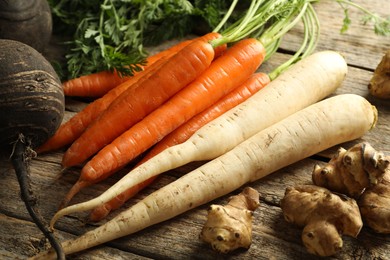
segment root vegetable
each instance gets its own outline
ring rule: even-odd
[[[313,184],[327,188],[333,191],[345,194],[356,199],[363,193],[365,189],[378,183],[383,176],[389,163],[389,160],[385,158],[384,154],[375,150],[369,143],[359,143],[347,150],[343,148],[339,148],[338,153],[330,160],[328,164],[323,167],[316,165],[312,174]]]
[[[390,168],[388,165],[386,173],[381,181],[377,184],[371,187],[367,188],[358,200],[358,203],[364,223],[364,224],[368,226],[378,233],[390,234]]]
[[[253,211],[259,207],[259,193],[255,190],[253,188],[247,187],[241,193],[230,198],[227,205],[224,206],[212,204],[208,211],[207,220],[200,234],[200,238],[211,245],[213,249],[221,253],[227,253],[238,248],[249,248],[252,242],[252,227]]]
[[[347,150],[340,148],[335,156],[323,167],[316,165],[312,175],[314,184],[327,188],[333,191],[345,194],[356,199],[358,203],[364,222],[375,231],[379,233],[390,233],[390,157],[379,151],[377,151],[368,143],[363,142],[355,145]]]
[[[374,96],[380,98],[386,99],[390,99],[390,50],[388,50],[385,54],[375,70],[373,75],[368,86],[369,92]]]
[[[11,154],[11,158],[20,186],[21,196],[32,219],[49,240],[52,245],[57,250],[60,260],[63,256],[60,246],[57,242],[53,234],[47,228],[42,218],[37,211],[36,199],[31,192],[29,173],[27,164],[29,159],[36,154],[33,149],[44,143],[51,136],[52,136],[62,121],[64,113],[64,97],[61,86],[60,80],[48,61],[39,53],[31,47],[23,43],[11,40],[0,40],[0,147]]]
[[[219,100],[210,107],[202,112],[196,115],[166,136],[153,147],[142,159],[135,167],[145,162],[159,153],[168,148],[186,141],[194,133],[203,126],[232,108],[241,103],[256,93],[269,84],[270,80],[269,76],[267,74],[259,72],[260,73],[255,73],[245,82],[240,86]],[[108,202],[94,209],[89,216],[90,221],[96,222],[101,220],[109,214],[111,210],[115,210],[125,203],[129,199],[150,184],[158,176],[155,176],[135,186],[131,187]]]
[[[61,210],[53,217],[53,221],[64,215],[79,211],[92,209],[110,200],[127,189],[152,177],[164,172],[186,164],[193,161],[197,161],[214,159],[230,150],[238,144],[252,136],[261,130],[271,125],[332,93],[342,82],[347,72],[347,64],[340,54],[330,51],[324,51],[312,55],[298,62],[274,80],[266,87],[241,104],[227,112],[201,128],[184,143],[169,148],[137,167],[100,196],[92,200],[83,203],[70,206]]]
[[[285,33],[304,16],[305,30],[304,42],[301,47],[284,67],[278,70],[279,72],[301,58],[305,57],[312,52],[318,32],[315,20],[315,14],[312,8],[307,8],[309,4],[304,1],[287,12],[285,12],[284,6],[288,1],[281,3],[268,5],[260,9],[262,13],[271,8],[273,14],[278,14],[274,7],[283,9],[283,15],[277,19],[277,23],[273,24],[262,33],[258,40],[253,38],[245,38],[251,30],[256,30],[267,22],[272,16],[256,14],[257,9],[261,6],[261,1],[253,1],[245,17],[228,30],[228,35],[215,39],[210,42],[213,47],[224,45],[230,42],[237,42],[214,62],[207,71],[160,107],[152,112],[141,121],[122,134],[109,144],[99,142],[103,139],[107,140],[122,131],[118,125],[123,126],[123,113],[121,109],[121,124],[115,124],[115,132],[112,128],[114,121],[109,122],[110,130],[101,127],[111,120],[114,113],[110,113],[110,120],[104,120],[103,118],[117,102],[113,102],[107,110],[86,131],[79,139],[75,141],[65,154],[62,162],[64,166],[70,166],[89,154],[86,149],[91,147],[88,136],[92,135],[94,140],[92,147],[105,146],[83,167],[80,178],[65,197],[64,204],[81,188],[104,179],[131,161],[141,152],[177,127],[177,123],[182,123],[206,107],[199,106],[199,104],[205,105],[204,100],[213,101],[208,97],[213,97],[215,102],[221,95],[207,95],[203,97],[204,90],[209,90],[211,86],[221,87],[227,91],[244,76],[248,76],[248,72],[253,71],[253,66],[258,60],[258,49],[268,49],[266,57],[270,57],[275,51],[280,42],[280,37]],[[188,94],[193,92],[199,94],[195,100],[193,94],[190,98]],[[189,99],[195,104],[188,109]],[[179,114],[183,117],[178,117],[174,120],[166,120],[166,118],[173,119]],[[134,100],[134,95],[130,95],[131,100]],[[97,132],[88,130],[95,128]],[[175,67],[181,67],[174,63]],[[273,73],[275,77],[279,73]],[[262,42],[268,43],[264,46]],[[135,144],[136,150],[132,148]],[[279,31],[283,27],[287,28]],[[227,76],[229,80],[225,81]],[[88,146],[84,145],[88,142]]]
[[[151,194],[130,208],[99,227],[86,233],[75,239],[67,241],[62,244],[66,254],[74,253],[141,230],[145,228],[169,219],[205,203],[234,191],[249,182],[253,182],[286,166],[340,143],[359,138],[374,126],[377,118],[377,111],[370,103],[361,96],[350,94],[346,94],[330,98],[310,106],[259,132],[238,145],[230,151],[198,168]],[[50,250],[39,255],[34,259],[48,259],[53,256]],[[51,221],[52,227],[60,214]]]
[[[132,76],[122,76],[118,71],[103,71],[87,75],[84,75],[77,78],[71,79],[63,83],[63,87],[65,96],[99,97],[101,97],[120,84],[130,79],[141,71],[146,70],[154,63],[164,58],[167,58],[172,56],[192,42],[200,38],[206,40],[211,40],[220,37],[221,35],[215,32],[211,32],[197,38],[180,42],[167,49],[148,57],[145,65],[140,65],[140,69],[139,71],[135,68]],[[217,57],[223,53],[227,46],[223,45],[215,48],[215,57]]]
[[[259,67],[263,62],[265,55],[265,48],[257,39],[251,38],[247,38],[236,43],[217,59],[201,74],[184,88],[179,91],[163,104],[147,115],[143,119],[126,130],[111,142],[104,147],[83,166],[80,176],[78,180],[66,195],[62,204],[66,206],[73,196],[82,189],[105,179],[132,161],[178,127],[219,100],[222,97],[245,82]],[[91,140],[87,135],[81,138],[84,144],[88,144]],[[85,152],[79,145],[79,152]],[[73,143],[69,151],[74,147],[75,143]],[[64,156],[64,161],[68,152]],[[101,131],[98,127],[96,130]]]
[[[25,43],[37,50],[37,51],[42,52],[50,41],[52,30],[52,21],[51,10],[47,0],[32,0],[28,1],[20,0],[15,0],[11,1],[0,1],[0,38],[13,40]]]
[[[188,41],[183,41],[178,44],[171,47],[152,56],[147,59],[148,65],[141,71],[130,77],[122,78],[116,73],[111,73],[107,71],[103,71],[99,73],[92,74],[73,79],[63,84],[64,92],[65,95],[73,95],[86,96],[80,92],[88,92],[91,97],[91,91],[83,89],[93,87],[96,95],[98,94],[96,89],[112,89],[99,98],[95,100],[74,116],[68,121],[60,126],[60,127],[53,137],[49,139],[46,143],[37,149],[37,153],[52,151],[69,145],[82,135],[87,128],[91,124],[124,92],[139,85],[143,81],[150,77],[152,73],[155,73],[167,60],[192,42],[200,38],[207,40],[213,39],[220,36],[216,33],[210,33]],[[215,58],[221,55],[227,46],[223,45],[215,48]],[[110,75],[109,79],[103,81],[104,75]],[[115,86],[116,83],[121,80],[125,81],[120,84]]]
[[[111,104],[101,115],[88,126],[78,139],[75,140],[65,153],[63,157],[62,163],[64,167],[70,167],[81,163],[96,153],[132,126],[169,99],[195,79],[210,66],[215,54],[213,47],[211,44],[200,38],[186,46],[173,56],[146,79],[137,85],[126,90],[115,100]]]
[[[86,107],[63,124],[59,128],[54,135],[50,139],[37,149],[38,154],[59,149],[68,146],[82,135],[82,134],[88,127],[95,120],[109,107],[112,102],[128,89],[136,86],[144,80],[152,73],[162,66],[167,60],[162,59],[151,65],[150,65],[148,69],[140,72],[110,91],[102,97],[95,100],[87,105]]]
[[[335,254],[340,251],[343,245],[343,241],[341,235],[345,234],[353,237],[357,237],[363,225],[358,206],[355,200],[344,195],[335,194],[325,188],[313,185],[304,185],[300,186],[287,188],[284,197],[281,202],[281,207],[285,218],[287,222],[295,224],[303,228],[302,239],[304,244],[309,252],[321,256],[330,256]]]

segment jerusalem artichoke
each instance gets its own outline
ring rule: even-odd
[[[364,223],[378,233],[390,233],[390,156],[386,156],[381,152],[376,151],[372,146],[367,143],[359,143],[347,150],[340,148],[337,155],[329,161],[329,163],[323,167],[316,165],[312,175],[314,184],[324,187],[337,192],[343,193],[356,199],[358,203]]]
[[[358,201],[358,203],[365,226],[366,225],[373,229],[375,232],[380,233],[390,234],[390,169],[389,164],[390,160],[387,160],[387,165],[388,165],[386,173],[383,178],[379,183],[374,186],[367,188],[361,196]]]
[[[376,97],[386,99],[390,99],[390,50],[388,50],[378,65],[374,72],[374,74],[371,79],[369,83],[368,87],[370,94],[371,94]]]
[[[200,234],[200,238],[211,245],[214,250],[223,253],[227,253],[241,247],[246,248],[250,247],[252,240],[252,218],[253,212],[259,205],[259,195],[257,191],[247,186],[240,194],[231,197],[227,205],[223,206],[214,204],[209,207],[207,220]]]
[[[355,200],[346,196],[333,193],[327,189],[313,185],[302,185],[295,187],[290,187],[286,188],[285,195],[281,202],[281,207],[285,218],[287,222],[292,223],[304,228],[302,235],[302,240],[309,253],[315,254],[321,256],[331,256],[338,252],[343,246],[342,234],[348,235],[354,237],[358,235],[363,225],[358,206]]]
[[[375,150],[369,143],[359,143],[347,150],[343,148],[339,148],[338,153],[330,160],[328,164],[323,167],[316,165],[312,174],[313,184],[324,187],[336,192],[342,193],[356,199],[361,195],[366,188],[376,184],[382,178],[389,163],[385,158],[384,154]]]

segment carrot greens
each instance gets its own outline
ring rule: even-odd
[[[348,7],[351,6],[356,8],[363,12],[365,14],[362,18],[362,20],[363,24],[372,23],[374,28],[374,32],[379,35],[390,35],[390,17],[386,18],[382,17],[375,13],[351,1],[347,0],[336,0],[342,8],[344,11],[344,16],[342,28],[340,30],[341,33],[345,33],[348,29],[351,22],[349,15],[349,11]]]
[[[64,71],[64,78],[73,78],[104,70],[116,70],[123,75],[130,75],[141,69],[140,65],[144,64],[147,53],[143,46],[157,44],[172,38],[179,38],[192,32],[199,23],[204,24],[204,31],[209,31],[219,23],[229,6],[231,1],[215,0],[197,0],[193,1],[181,0],[177,1],[169,0],[149,1],[103,0],[80,1],[68,0],[49,0],[52,9],[54,24],[54,33],[66,37],[65,42],[69,49],[66,56],[67,67]]]
[[[66,57],[67,63],[61,74],[64,80],[105,70],[116,71],[125,76],[140,70],[148,54],[144,46],[159,44],[165,40],[182,37],[191,33],[203,34],[215,28],[216,31],[224,30],[229,24],[233,24],[247,10],[256,10],[255,5],[259,6],[257,18],[265,20],[274,15],[273,10],[277,10],[279,16],[285,16],[280,11],[279,6],[284,6],[286,12],[292,9],[303,8],[303,3],[314,3],[320,1],[315,0],[290,1],[286,3],[282,0],[241,1],[233,0],[228,1],[220,0],[164,0],[154,1],[98,0],[84,1],[62,0],[49,0],[53,15],[54,27],[54,33],[62,37],[68,48]],[[337,2],[344,11],[344,18],[341,28],[341,33],[346,32],[352,22],[349,17],[349,7],[356,8],[363,12],[362,23],[373,23],[375,33],[382,35],[390,35],[390,20],[370,11],[356,3],[349,0],[327,0]],[[251,33],[241,20],[235,24],[241,23],[243,32]],[[259,30],[264,24],[260,23],[256,30],[253,26],[252,32]],[[260,11],[268,9],[267,13]],[[229,23],[225,22],[230,16]]]

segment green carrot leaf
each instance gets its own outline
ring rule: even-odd
[[[351,23],[351,20],[349,16],[348,9],[344,8],[344,17],[342,26],[340,30],[340,33],[344,33],[348,30]]]
[[[138,70],[147,54],[143,46],[159,44],[165,40],[182,37],[190,33],[194,32],[194,28],[198,27],[199,23],[204,24],[208,28],[202,32],[210,31],[222,18],[231,1],[217,0],[158,0],[154,1],[136,0],[91,0],[87,1],[77,0],[48,0],[52,9],[54,34],[60,35],[65,41],[67,49],[66,59],[67,63],[63,71],[67,71],[67,75],[62,78],[63,80],[104,70],[116,70],[125,75],[131,75]]]

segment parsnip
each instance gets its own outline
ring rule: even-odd
[[[100,196],[87,202],[70,206],[59,211],[53,218],[51,223],[52,227],[56,220],[62,216],[76,212],[91,209],[103,203],[108,201],[128,188],[137,184],[151,177],[194,161],[209,160],[218,157],[261,130],[302,109],[328,96],[340,86],[347,72],[347,64],[341,55],[332,51],[322,51],[314,54],[298,62],[278,77],[267,86],[245,102],[198,130],[188,141],[165,150],[133,170],[117,183]]]
[[[245,184],[259,179],[288,165],[338,144],[361,137],[375,125],[377,118],[377,110],[367,100],[360,96],[352,94],[346,94],[329,98],[310,106],[259,132],[223,155],[205,164],[153,193],[116,217],[99,227],[86,233],[75,239],[63,242],[63,248],[67,255],[77,252],[135,232],[160,222],[167,220],[196,207],[233,191]],[[47,259],[52,258],[56,255],[50,250],[35,257],[35,259]]]

